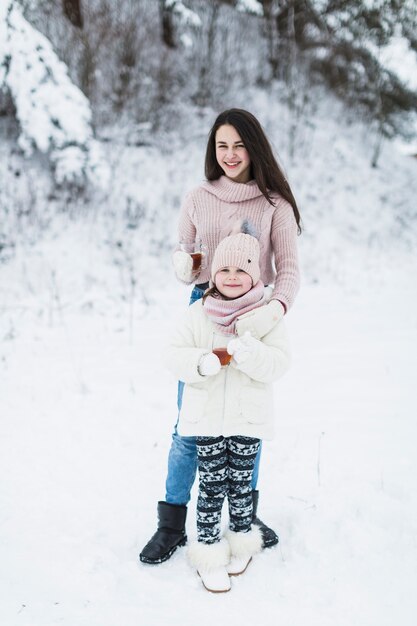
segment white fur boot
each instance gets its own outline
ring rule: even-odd
[[[188,550],[188,558],[190,562],[196,569],[202,580],[204,586],[207,590],[215,593],[226,592],[231,588],[229,576],[226,567],[230,559],[230,551],[229,544],[224,538],[220,541],[212,544],[207,544],[195,541],[190,544]]]
[[[236,576],[241,574],[245,571],[253,556],[261,551],[262,547],[262,536],[259,527],[252,525],[251,529],[248,533],[236,532],[229,530],[226,532],[225,537],[230,545],[231,559],[226,568],[229,575],[232,576]]]

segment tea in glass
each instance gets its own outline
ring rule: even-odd
[[[232,356],[227,352],[227,348],[225,347],[218,347],[220,348],[216,348],[212,349],[212,351],[219,359],[222,366],[226,366],[230,363]]]
[[[195,240],[197,241],[189,242],[180,242],[180,249],[190,255],[193,261],[192,270],[193,273],[197,273],[206,268],[207,264],[207,251],[206,246],[203,245],[200,239]]]
[[[193,272],[198,271],[201,269],[202,260],[202,256],[203,256],[201,252],[192,252],[190,256],[192,257],[193,263],[192,270]]]

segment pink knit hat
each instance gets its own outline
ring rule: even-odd
[[[211,278],[214,283],[216,272],[225,267],[235,266],[243,270],[251,276],[253,286],[260,280],[260,269],[259,265],[260,249],[258,240],[253,236],[244,232],[231,235],[222,240],[217,247],[214,254],[211,269]],[[241,226],[242,230],[245,228],[245,221]]]

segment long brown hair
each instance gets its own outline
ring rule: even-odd
[[[203,303],[204,303],[207,297],[209,296],[220,297],[221,299],[222,295],[217,289],[215,285],[206,290],[203,295],[202,299]]]
[[[270,194],[276,192],[291,204],[298,229],[301,234],[300,214],[294,197],[289,184],[274,155],[270,144],[259,122],[254,115],[247,111],[241,109],[231,108],[219,114],[210,131],[206,152],[205,163],[205,174],[208,181],[219,179],[224,173],[217,161],[216,156],[215,135],[220,126],[227,124],[233,126],[240,136],[249,155],[251,163],[251,176],[256,182],[260,190],[271,205],[275,204]]]

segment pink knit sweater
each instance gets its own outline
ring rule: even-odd
[[[192,241],[199,237],[208,248],[208,266],[197,276],[196,283],[203,283],[209,281],[211,263],[215,249],[221,240],[228,235],[238,220],[248,218],[260,234],[260,261],[261,279],[265,284],[274,284],[272,297],[281,301],[287,309],[291,307],[299,288],[299,270],[297,250],[297,226],[291,205],[279,195],[271,194],[276,206],[270,205],[253,180],[245,184],[234,182],[224,175],[217,180],[206,182],[186,195],[180,212],[179,227],[179,241]]]

